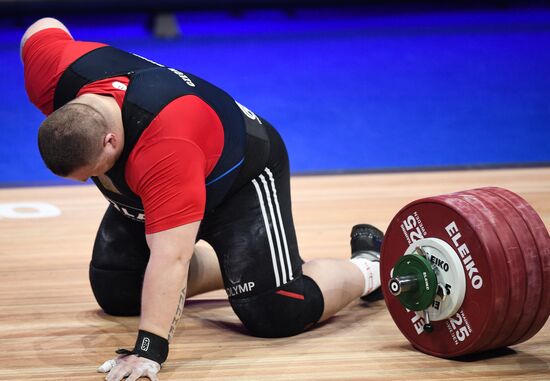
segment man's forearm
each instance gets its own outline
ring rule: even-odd
[[[142,293],[142,300],[140,329],[168,339],[172,338],[182,313],[184,304],[188,277],[189,266],[193,253],[195,239],[200,223],[199,221],[146,236],[151,252],[149,262],[146,269]]]
[[[170,342],[172,339],[175,333],[177,326],[182,314],[185,301],[186,297],[187,287],[184,287],[181,292],[180,294],[180,298],[178,303],[178,307],[174,316],[168,335],[168,341]]]
[[[158,257],[154,257],[156,253],[152,253],[145,275],[142,296],[142,305],[140,325],[140,330],[147,331],[170,340],[173,336],[178,322],[182,314],[185,297],[188,274],[190,256],[185,255],[180,257],[158,255]]]

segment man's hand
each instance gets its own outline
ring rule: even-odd
[[[143,357],[139,357],[134,355],[122,355],[107,361],[98,368],[98,372],[108,373],[105,379],[108,381],[120,381],[127,377],[126,381],[135,381],[141,377],[147,377],[152,381],[159,381],[157,374],[160,370],[161,366],[156,362]]]

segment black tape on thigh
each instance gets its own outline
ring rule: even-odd
[[[95,298],[102,309],[108,314],[118,316],[136,316],[140,314],[142,287],[144,274],[142,271],[126,270],[105,270],[96,268],[92,265],[90,265],[89,275],[92,288]]]
[[[324,300],[320,289],[312,279],[304,275],[301,275],[279,289],[248,298],[240,299],[230,299],[231,306],[244,325],[253,335],[261,337],[285,337],[298,334],[306,330],[319,321],[324,309]]]

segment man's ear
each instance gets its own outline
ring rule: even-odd
[[[110,146],[114,149],[116,150],[117,149],[120,142],[119,141],[118,137],[114,133],[110,132],[111,133],[107,133],[104,137],[103,143],[104,147]]]

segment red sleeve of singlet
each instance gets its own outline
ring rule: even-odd
[[[55,87],[61,75],[66,68],[77,59],[83,55],[97,48],[106,45],[101,43],[76,41],[64,30],[57,28],[47,28],[32,35],[25,43],[22,50],[22,57],[24,68],[24,73],[25,87],[30,101],[45,114],[48,115],[53,112],[53,102]]]
[[[145,217],[146,233],[151,234],[203,219],[206,200],[206,189],[205,180],[219,159],[223,146],[223,128],[218,116],[206,103],[196,96],[187,95],[172,102],[163,109],[141,136],[131,153],[126,166],[126,180],[131,189],[140,196],[144,207]]]
[[[125,76],[119,76],[117,77],[113,77],[93,82],[81,88],[81,89],[77,95],[77,97],[84,94],[93,94],[109,96],[113,97],[117,102],[120,108],[122,109],[122,107],[128,84],[129,84],[129,78]]]

